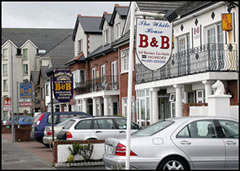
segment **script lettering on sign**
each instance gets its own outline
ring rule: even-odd
[[[172,24],[167,21],[158,20],[142,19],[137,19],[137,28],[136,49],[136,53],[138,58],[141,63],[149,69],[151,70],[155,70],[159,69],[165,65],[169,59],[171,55],[172,49]]]
[[[73,75],[70,71],[58,70],[59,71],[55,71],[53,79],[54,93],[56,99],[61,102],[70,102],[71,99],[73,95]]]

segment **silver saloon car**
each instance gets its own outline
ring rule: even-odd
[[[160,121],[132,134],[131,136],[130,151],[130,169],[153,170],[222,170],[239,169],[239,125],[238,121],[233,119],[220,117],[183,117],[181,118],[171,118]],[[105,141],[105,152],[103,158],[106,169],[125,169],[126,151],[126,139],[107,138]]]

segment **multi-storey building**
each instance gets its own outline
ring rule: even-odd
[[[239,11],[238,6],[225,1],[216,2],[208,1],[192,1],[188,3],[182,2],[142,2],[138,1],[137,6],[138,10],[148,12],[157,12],[165,14],[173,9],[180,16],[172,22],[173,26],[174,44],[171,57],[163,68],[153,71],[146,69],[136,58],[136,98],[137,120],[141,123],[153,123],[160,119],[167,117],[176,117],[192,115],[193,106],[201,106],[194,110],[195,114],[202,115],[208,115],[206,108],[200,107],[203,105],[208,106],[208,96],[213,94],[214,91],[211,86],[216,80],[221,80],[224,84],[226,94],[232,94],[230,101],[232,105],[239,105],[239,72],[239,27],[238,23],[239,19]],[[222,30],[222,13],[232,13],[232,23],[233,27],[231,31],[227,32]]]
[[[22,100],[18,97],[19,95],[17,85],[24,80],[30,81],[31,71],[40,71],[40,67],[42,62],[41,56],[47,52],[59,43],[64,39],[70,34],[72,34],[72,29],[47,29],[13,28],[2,28],[2,45],[1,52],[2,56],[1,60],[2,76],[2,88],[1,92],[2,96],[1,98],[6,97],[13,97],[12,100],[15,115],[18,111],[20,114],[24,113],[32,114],[32,110],[31,107],[20,107],[16,104]],[[2,119],[6,119],[6,117],[10,116],[10,111],[2,111]]]
[[[75,58],[68,63],[75,76],[75,84],[74,82],[75,93],[74,98],[76,102],[75,106],[75,110],[80,110],[95,115],[118,115],[121,111],[119,110],[120,106],[119,101],[120,89],[119,91],[120,84],[119,79],[120,67],[119,58],[120,50],[113,48],[114,44],[121,36],[128,10],[128,7],[116,5],[115,6],[112,14],[104,12],[103,17],[97,17],[99,22],[94,22],[95,25],[91,24],[91,20],[93,17],[78,16],[79,25],[78,22],[75,26],[76,33],[73,33],[80,36],[74,36],[75,50]],[[89,51],[84,50],[79,56],[76,52],[78,42],[85,39],[81,39],[82,36],[87,37],[87,41],[83,41],[83,44],[88,44]],[[92,37],[97,33],[90,32],[86,29],[89,25],[88,29],[94,30],[99,33],[98,37]],[[83,22],[87,19],[88,23]]]

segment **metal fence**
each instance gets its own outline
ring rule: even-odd
[[[178,52],[173,54],[165,66],[158,70],[154,71],[149,70],[141,64],[136,64],[136,84],[138,84],[152,81],[165,79],[193,74],[204,72],[216,71],[223,72],[239,72],[239,58],[237,55],[236,45],[228,44],[230,45],[224,44],[209,44],[201,46],[195,48],[184,51]]]
[[[96,91],[113,90],[117,90],[119,89],[118,78],[117,76],[102,76],[104,77],[95,78],[97,79],[88,80],[84,82],[76,83],[76,85],[75,89],[83,93],[95,92]]]

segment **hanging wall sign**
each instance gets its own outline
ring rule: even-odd
[[[137,19],[136,48],[136,54],[141,63],[146,67],[151,70],[155,70],[159,69],[165,65],[168,61],[171,55],[172,49],[172,24],[167,21],[159,20],[141,19]]]
[[[226,14],[222,14],[222,30],[227,31],[231,31],[232,29],[232,14],[230,13],[224,13]]]
[[[73,92],[73,75],[70,71],[66,70],[57,70],[56,72],[55,70],[53,77],[53,81],[54,95],[56,99],[60,102],[70,102],[71,98],[72,100]]]
[[[31,99],[32,97],[32,83],[31,82],[28,82],[24,83],[20,83],[20,98],[25,99]]]

